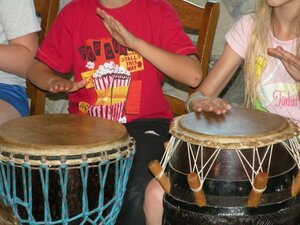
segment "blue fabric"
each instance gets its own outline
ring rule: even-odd
[[[5,101],[10,104],[19,112],[21,116],[28,116],[29,114],[29,109],[27,96],[25,87],[19,86],[20,85],[15,85],[0,83],[0,99]]]

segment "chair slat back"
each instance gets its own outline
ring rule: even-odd
[[[220,3],[215,3],[207,2],[204,8],[198,7],[182,0],[168,0],[176,10],[182,24],[187,33],[191,32],[192,33],[197,35],[197,41],[196,45],[199,59],[201,64],[204,76],[206,76],[208,72],[209,64],[211,56],[214,38],[218,21],[220,9]],[[172,96],[165,94],[165,97],[174,115],[177,116],[181,115],[185,113],[185,102],[182,100],[175,97],[177,96]],[[196,90],[192,88],[188,88],[189,95]]]
[[[205,8],[201,8],[186,2],[182,0],[168,0],[173,6],[176,10],[184,28],[192,30],[196,32],[198,36],[197,43],[197,47],[198,53],[202,67],[203,73],[205,75],[207,74],[209,62],[211,56],[213,43],[216,29],[220,10],[220,4],[216,3],[206,2]]]

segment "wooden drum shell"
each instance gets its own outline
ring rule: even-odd
[[[125,186],[130,167],[135,148],[134,140],[128,135],[126,127],[116,122],[82,115],[58,114],[52,114],[15,119],[0,126],[1,174],[6,179],[1,179],[0,194],[12,207],[24,224],[37,224],[35,223],[55,224],[59,221],[68,221],[68,224],[90,224],[88,220],[101,222],[106,221],[114,221],[117,215],[111,215],[112,208],[120,208],[124,189],[117,190],[117,182],[124,182],[121,186]],[[116,206],[111,205],[107,208],[102,207],[111,201],[115,201]],[[62,188],[62,184],[66,184],[66,194]],[[128,168],[122,166],[129,162]],[[87,212],[91,215],[83,215]],[[101,177],[102,171],[105,176]],[[46,185],[48,189],[44,191]],[[31,215],[35,218],[30,219]]]
[[[170,192],[164,196],[164,225],[237,225],[297,225],[300,221],[300,200],[299,196],[295,198],[291,197],[291,187],[298,170],[297,165],[282,143],[297,134],[297,126],[280,117],[250,110],[240,109],[233,109],[232,114],[222,118],[208,113],[201,116],[203,122],[199,122],[196,114],[187,114],[180,118],[176,118],[171,128],[171,133],[175,139],[179,143],[169,161],[167,170],[171,185]],[[269,179],[266,190],[265,190],[259,207],[255,208],[247,207],[247,199],[252,187],[244,168],[240,162],[236,151],[240,150],[246,158],[251,159],[253,155],[253,149],[257,147],[260,157],[264,155],[270,145],[273,145],[272,160],[268,173]],[[191,166],[187,148],[195,154],[200,145],[203,150],[201,157],[206,163],[216,149],[220,149],[219,155],[213,163],[203,184],[203,188],[207,202],[206,206],[200,207],[195,203],[195,199],[187,181],[187,175],[190,171]],[[269,119],[275,121],[269,128],[264,127],[257,131],[251,127],[243,132],[243,127],[256,117],[261,115],[261,120]],[[245,117],[249,117],[238,127],[234,125],[226,130],[224,123],[229,123],[234,120]],[[203,165],[199,157],[196,164],[199,169]],[[263,170],[267,171],[267,163],[263,163]],[[260,123],[259,118],[252,127]]]

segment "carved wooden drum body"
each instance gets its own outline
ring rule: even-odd
[[[129,137],[124,126],[116,122],[86,116],[66,114],[62,115],[44,115],[21,118],[7,122],[0,127],[0,197],[12,207],[22,224],[49,224],[76,225],[83,224],[87,225],[92,224],[113,225],[120,210],[135,150],[135,145],[133,139]]]
[[[225,224],[236,225],[297,225],[300,221],[299,174],[300,162],[299,158],[300,147],[296,125],[278,115],[241,108],[233,108],[228,114],[221,116],[210,113],[203,113],[199,114],[191,113],[175,119],[170,130],[172,136],[161,164],[168,174],[170,183],[170,191],[164,196],[164,225],[221,225]]]

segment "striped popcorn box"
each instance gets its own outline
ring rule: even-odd
[[[125,101],[110,105],[91,106],[89,109],[89,115],[96,117],[99,117],[110,120],[119,121],[123,120],[124,115],[124,111]]]
[[[89,115],[96,117],[99,117],[110,120],[113,120],[111,112],[111,106],[109,105],[96,105],[89,107]]]
[[[125,111],[124,108],[127,95],[131,79],[130,73],[122,67],[120,67],[113,62],[110,62],[100,66],[96,72],[93,76],[93,80],[94,84],[98,97],[96,105],[90,107],[89,111],[90,115],[94,116],[98,116],[107,119],[118,121],[122,118],[123,121]]]
[[[111,75],[103,75],[103,76],[95,78],[93,78],[93,82],[96,89],[102,90],[110,88],[112,84],[112,79]]]

